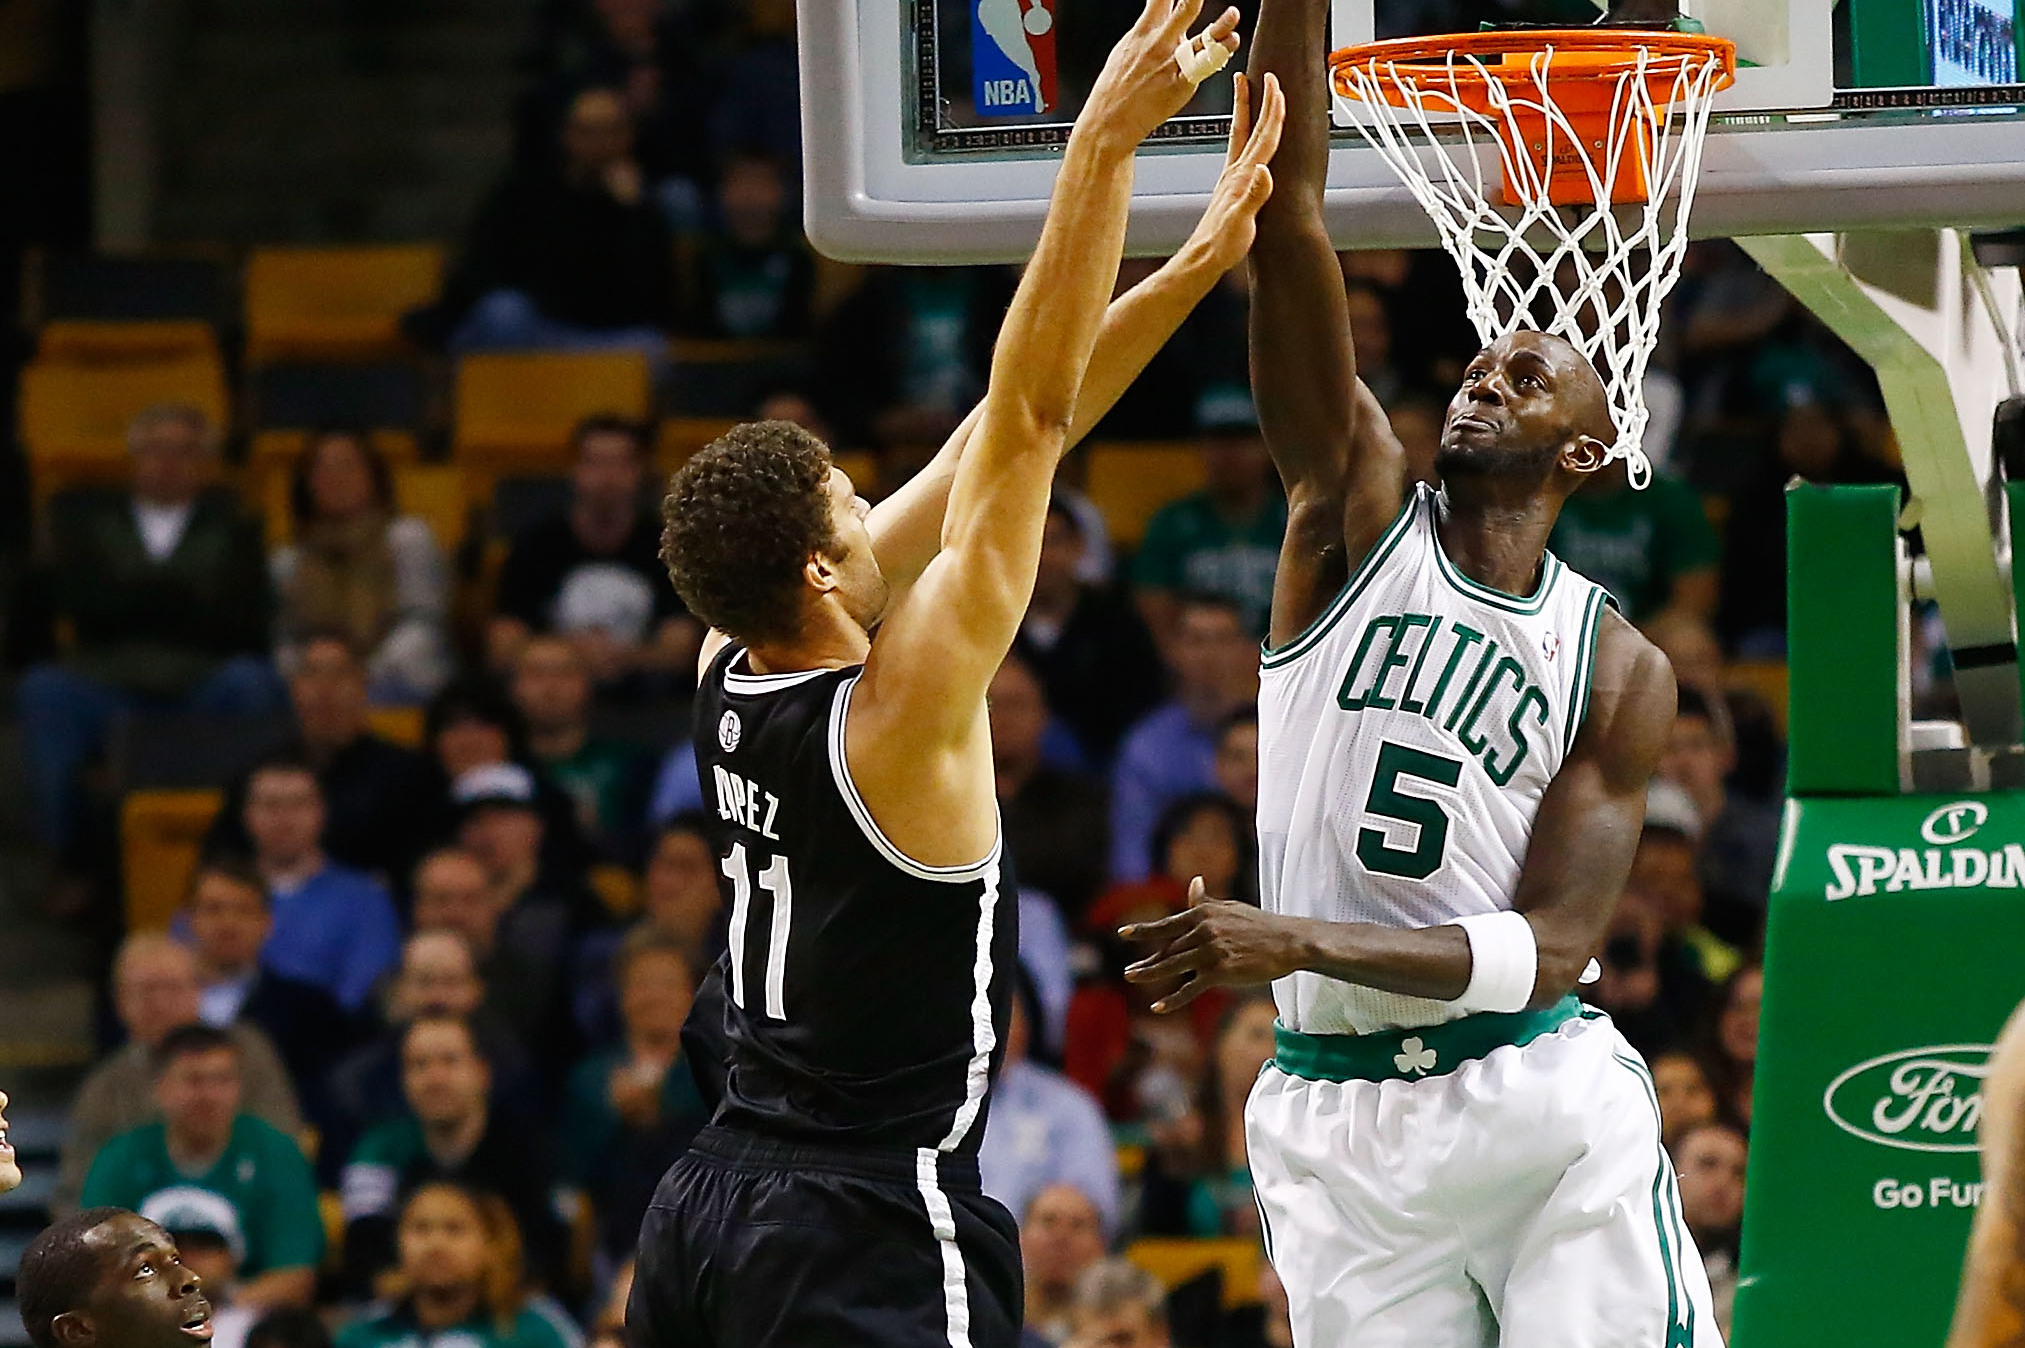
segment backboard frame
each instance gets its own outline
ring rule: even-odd
[[[850,262],[981,263],[1020,261],[1032,252],[1055,176],[1060,137],[1035,133],[1031,149],[910,161],[900,93],[909,74],[908,26],[926,0],[798,0],[806,228],[818,250]],[[2002,89],[1862,90],[1837,94],[1834,107],[1730,117],[1710,135],[1694,218],[1694,234],[1705,237],[1927,226],[2006,227],[2025,221],[2025,97]],[[1152,143],[1139,155],[1129,250],[1138,255],[1162,255],[1181,245],[1201,213],[1221,162],[1221,120],[1199,119],[1205,138],[1187,143]],[[1353,132],[1339,131],[1331,156],[1326,215],[1338,247],[1433,246],[1433,230],[1412,197]],[[1960,107],[1959,119],[1906,111],[1905,104]]]

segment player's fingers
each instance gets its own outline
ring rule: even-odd
[[[1192,978],[1174,992],[1154,1003],[1152,1009],[1158,1014],[1167,1014],[1190,1004],[1213,984],[1201,975]]]
[[[1249,80],[1242,71],[1233,76],[1233,107],[1231,128],[1227,151],[1226,164],[1227,168],[1237,163],[1252,135]]]
[[[1164,3],[1168,6],[1160,23],[1160,28],[1176,37],[1186,34],[1193,25],[1202,8],[1204,0],[1152,0],[1156,6]]]
[[[1239,156],[1239,162],[1254,165],[1263,165],[1276,153],[1284,128],[1286,105],[1284,93],[1275,74],[1267,73],[1259,108],[1246,142]]]
[[[1233,6],[1227,8],[1213,20],[1201,35],[1202,43],[1220,42],[1233,52],[1237,50],[1240,40],[1236,31],[1241,17],[1238,9]]]
[[[1192,878],[1188,891],[1187,903],[1190,908],[1197,907],[1208,899],[1205,882],[1202,877],[1198,875]]]
[[[1161,982],[1204,967],[1210,960],[1210,953],[1198,944],[1185,947],[1173,947],[1126,967],[1125,976],[1131,982]]]
[[[1119,928],[1118,933],[1122,939],[1137,941],[1161,940],[1184,932],[1195,926],[1195,919],[1190,913],[1184,911],[1166,917],[1145,922],[1128,924]]]

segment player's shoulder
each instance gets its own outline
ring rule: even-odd
[[[1671,664],[1665,654],[1612,606],[1605,605],[1599,619],[1593,659],[1593,683],[1577,742],[1587,741],[1613,756],[1641,763],[1650,757],[1653,767],[1676,710],[1676,684]]]

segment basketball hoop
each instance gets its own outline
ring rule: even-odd
[[[1485,344],[1524,326],[1555,333],[1582,349],[1607,384],[1617,436],[1609,457],[1626,461],[1633,485],[1643,487],[1652,470],[1640,444],[1648,419],[1641,383],[1657,337],[1661,304],[1678,279],[1688,240],[1686,229],[1714,95],[1735,79],[1735,44],[1699,33],[1605,27],[1593,29],[1520,29],[1374,42],[1337,51],[1330,59],[1336,104],[1395,171],[1433,221],[1462,275],[1471,321]],[[1493,197],[1480,151],[1495,143],[1503,175]]]

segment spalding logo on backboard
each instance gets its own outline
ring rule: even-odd
[[[973,76],[976,113],[990,117],[1033,115],[1051,110],[1056,105],[1055,7],[1059,0],[973,0]]]

